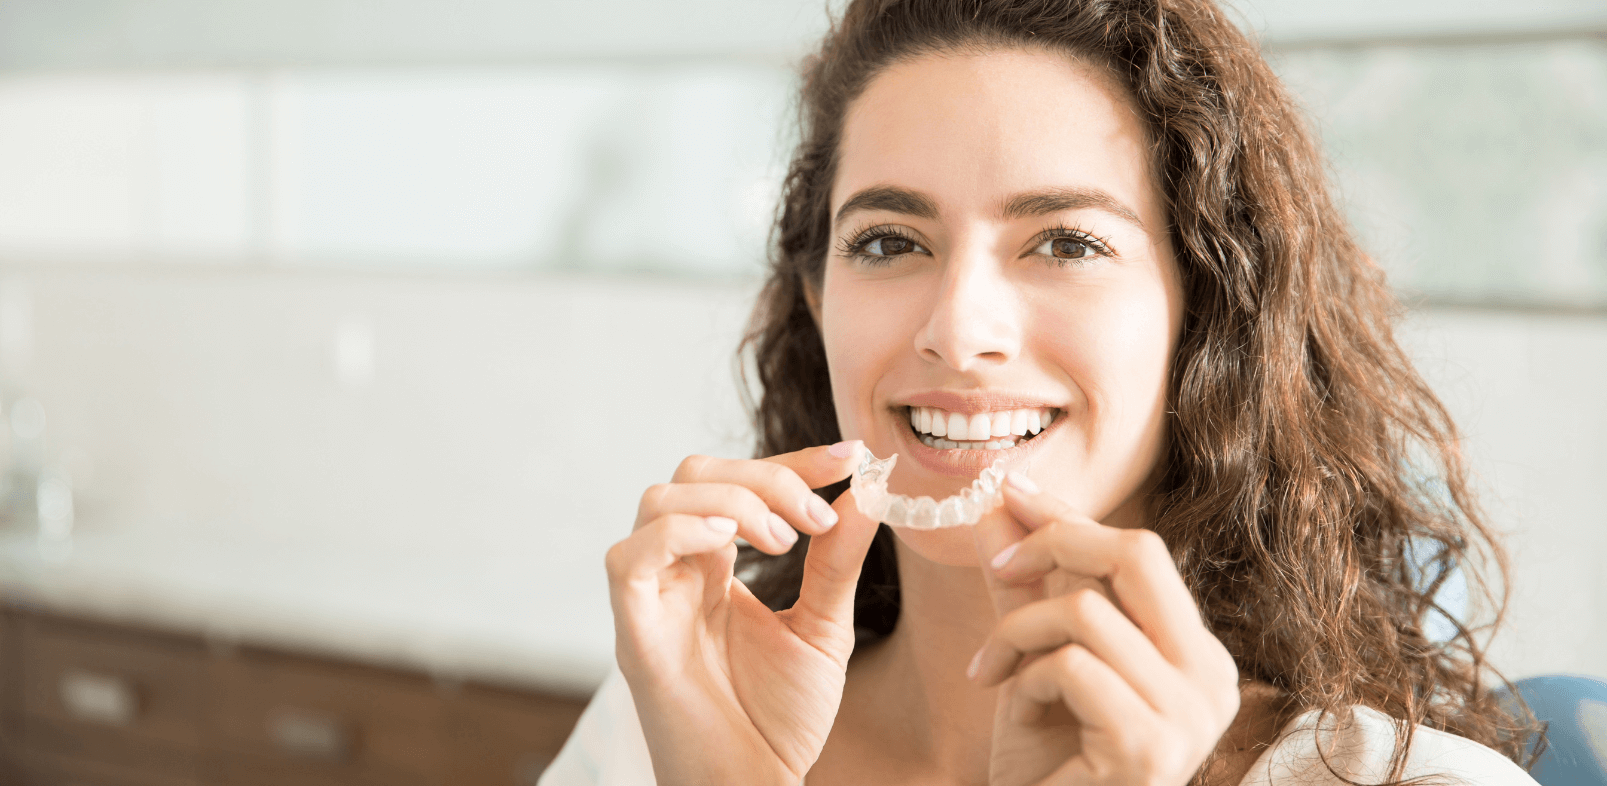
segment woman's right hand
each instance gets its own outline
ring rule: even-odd
[[[861,564],[878,527],[854,508],[851,490],[830,507],[810,490],[843,480],[858,465],[862,445],[857,441],[807,449],[762,460],[727,460],[693,455],[681,463],[671,483],[653,486],[644,493],[632,535],[609,549],[607,564],[616,631],[616,657],[630,687],[660,784],[709,783],[797,784],[819,756],[839,708],[847,663],[854,646],[853,601]],[[791,609],[773,613],[733,576],[737,536],[768,554],[786,553],[797,540],[796,529],[812,535],[798,602]]]

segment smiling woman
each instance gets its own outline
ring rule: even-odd
[[[602,689],[545,783],[922,783],[1319,784],[1396,782],[1436,774],[1479,784],[1533,783],[1514,762],[1526,727],[1497,706],[1472,628],[1439,643],[1423,632],[1437,586],[1418,577],[1503,564],[1466,489],[1451,422],[1390,337],[1391,296],[1326,197],[1320,159],[1261,57],[1207,0],[864,0],[853,2],[804,73],[802,139],[787,180],[772,271],[750,337],[763,391],[757,406],[759,460],[692,458],[642,497],[635,531],[608,554],[620,673]],[[868,452],[899,455],[894,491],[940,499],[969,488],[997,461],[1009,469],[999,506],[973,526],[907,527],[866,518],[841,485]],[[1451,491],[1442,502],[1411,480],[1427,469]]]

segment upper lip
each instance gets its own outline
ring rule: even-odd
[[[981,391],[932,390],[897,398],[894,406],[929,407],[963,415],[1032,408],[1061,408],[1045,396],[1004,391]]]

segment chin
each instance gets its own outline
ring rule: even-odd
[[[918,530],[899,527],[890,527],[903,545],[910,551],[922,558],[937,564],[953,567],[979,567],[981,564],[973,537],[973,526],[964,526],[933,530]]]

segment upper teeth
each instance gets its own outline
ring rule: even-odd
[[[910,407],[910,423],[918,433],[935,437],[945,437],[953,441],[985,441],[999,437],[1022,436],[1039,432],[1051,423],[1055,411],[1051,408],[1018,409],[965,415],[927,407]]]

